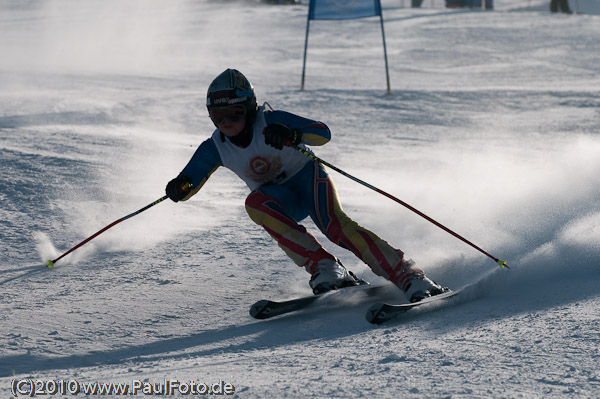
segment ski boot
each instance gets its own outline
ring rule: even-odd
[[[423,275],[424,276],[413,276],[408,287],[405,292],[406,297],[408,298],[411,303],[418,302],[426,298],[444,293],[449,291],[448,287],[443,287],[438,284],[427,277]]]
[[[344,267],[339,260],[323,259],[316,264],[309,284],[312,289],[314,294],[321,294],[335,289],[366,284],[369,284],[365,281],[358,278]]]

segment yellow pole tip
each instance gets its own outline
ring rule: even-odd
[[[507,261],[503,260],[498,260],[497,262],[501,268],[505,268],[510,269],[507,264]]]
[[[52,269],[55,266],[53,261],[52,260],[48,260],[46,263],[46,265],[47,267]]]

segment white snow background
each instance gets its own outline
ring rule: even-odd
[[[446,10],[440,0],[426,0],[420,10],[398,1],[382,1],[393,95],[387,97],[379,20],[311,21],[305,92],[300,89],[307,6],[225,1],[0,1],[0,381],[3,397],[9,397],[12,379],[75,379],[81,382],[161,382],[167,379],[212,383],[222,380],[235,386],[235,398],[535,398],[598,397],[600,388],[600,135],[600,14],[597,0],[570,2],[579,15],[550,14],[547,1],[497,0],[495,11]],[[47,269],[44,264],[105,226],[163,196],[166,183],[177,174],[213,128],[204,106],[206,89],[213,78],[228,67],[240,69],[255,86],[259,102],[326,122],[334,133],[330,144],[313,149],[319,157],[411,204],[511,265],[510,271],[396,203],[332,171],[347,214],[411,256],[432,278],[449,287],[476,286],[438,310],[416,311],[381,327],[369,325],[363,316],[372,301],[353,298],[267,321],[253,320],[248,313],[250,305],[260,298],[282,299],[309,294],[308,274],[288,260],[266,233],[248,218],[243,207],[247,187],[222,167],[190,202],[175,204],[168,200],[114,227]],[[348,252],[329,244],[310,222],[304,224],[354,272],[375,284],[386,283]],[[401,293],[390,294],[387,299],[402,301]]]

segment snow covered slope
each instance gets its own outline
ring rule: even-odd
[[[439,2],[426,2],[422,9],[408,9],[391,0],[383,1],[392,93],[386,97],[383,55],[378,19],[311,22],[305,91],[299,91],[307,5],[278,6],[247,2],[150,1],[26,2],[2,0],[0,9],[0,390],[9,398],[12,381],[27,378],[95,382],[158,383],[170,380],[233,384],[237,398],[400,397],[404,398],[543,397],[596,397],[600,386],[600,179],[600,15],[550,15],[545,2],[497,2],[495,12],[448,10]],[[395,203],[339,175],[334,175],[346,212],[407,253],[436,280],[451,287],[477,284],[454,305],[432,312],[417,311],[387,325],[371,326],[363,319],[370,302],[353,299],[332,308],[321,307],[268,321],[255,321],[248,314],[249,305],[261,298],[288,298],[309,293],[308,279],[244,213],[245,186],[226,170],[218,170],[198,195],[183,205],[166,201],[111,229],[47,270],[44,264],[108,224],[156,200],[213,128],[204,106],[206,87],[215,76],[228,67],[239,68],[254,84],[260,102],[326,122],[333,130],[334,140],[315,151],[322,158],[413,205],[510,264],[511,270],[500,270],[494,262]],[[354,272],[373,283],[384,283],[349,253],[331,245],[307,222],[307,227]],[[581,8],[596,4],[579,0]]]

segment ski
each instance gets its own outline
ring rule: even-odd
[[[375,304],[369,308],[366,314],[366,318],[369,323],[376,324],[381,324],[390,320],[416,307],[425,305],[454,297],[462,291],[462,289],[454,291],[450,291],[431,297],[426,298],[418,302],[403,304],[395,304],[379,303]]]
[[[321,294],[311,295],[292,299],[284,301],[261,300],[252,305],[249,312],[252,317],[258,319],[266,319],[285,314],[298,311],[306,308],[311,305],[324,299],[331,297],[336,294],[344,292],[357,291],[367,296],[373,296],[383,291],[384,286],[371,286],[367,284],[362,285],[347,287],[331,291]]]

